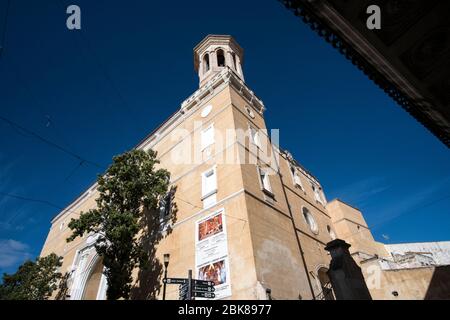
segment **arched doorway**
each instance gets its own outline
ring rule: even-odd
[[[102,260],[97,253],[93,244],[95,239],[92,237],[88,237],[85,247],[79,250],[75,256],[72,268],[70,292],[70,300],[105,300],[106,298],[107,283],[105,275],[103,273],[103,265]]]
[[[327,273],[328,269],[324,267],[320,267],[317,273],[320,286],[322,291],[319,297],[319,299],[328,300],[335,300],[330,280]]]
[[[104,284],[104,279],[103,270],[104,268],[101,259],[97,259],[95,264],[90,271],[90,273],[86,281],[83,292],[82,300],[104,300],[104,295],[102,291],[106,288],[102,288]]]

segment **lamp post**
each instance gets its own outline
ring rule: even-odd
[[[164,274],[163,292],[163,300],[166,300],[166,291],[167,273],[167,268],[169,264],[170,254],[164,254],[164,269],[165,267]]]

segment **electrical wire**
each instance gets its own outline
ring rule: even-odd
[[[92,46],[87,36],[86,37],[84,33],[81,29],[76,31],[76,33],[81,39],[84,43],[87,50],[91,54],[92,60],[96,65],[98,70],[100,71],[109,83],[111,88],[119,99],[122,104],[127,112],[134,111],[128,104],[118,88],[115,82],[112,78],[107,69],[101,61],[101,60]],[[64,2],[64,0],[60,0],[59,2],[63,9],[65,10],[67,6]]]
[[[32,131],[3,116],[0,114],[0,119],[8,124],[12,127],[20,130],[48,145],[76,159],[81,162],[94,166],[100,169],[104,169],[104,167],[97,163],[86,159],[72,151],[56,143],[51,141]]]

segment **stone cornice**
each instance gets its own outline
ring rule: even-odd
[[[255,111],[261,114],[265,111],[265,107],[262,101],[255,95],[253,91],[248,88],[244,82],[232,69],[226,67],[224,69],[196,91],[181,104],[181,110],[185,112],[191,109],[196,105],[200,103],[204,97],[205,97],[209,94],[213,93],[215,88],[219,87],[222,83],[229,83],[242,94],[244,98],[246,98]]]

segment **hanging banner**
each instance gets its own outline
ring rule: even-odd
[[[230,273],[227,240],[227,235],[224,208],[201,219],[196,222],[196,252],[195,256],[196,264],[196,279],[210,281],[214,282],[215,286],[215,299],[220,299],[231,296]]]

